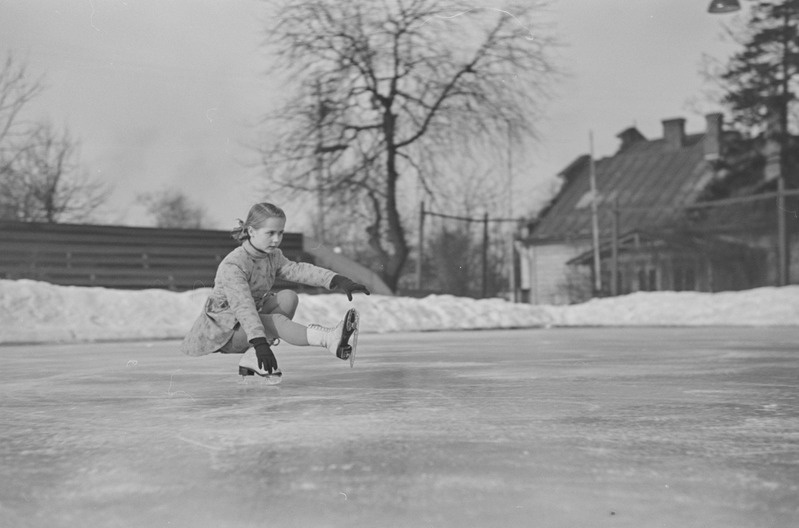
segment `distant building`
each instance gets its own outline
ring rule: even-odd
[[[715,291],[745,289],[769,284],[773,274],[773,227],[770,223],[776,215],[773,201],[714,209],[690,208],[710,198],[715,185],[730,174],[722,169],[727,139],[738,136],[723,131],[722,114],[712,113],[707,115],[704,133],[686,134],[684,118],[663,119],[663,137],[649,140],[633,126],[619,133],[620,145],[615,155],[594,161],[600,243],[601,292],[595,291],[592,225],[591,158],[587,155],[580,156],[559,173],[563,181],[560,191],[517,242],[521,300],[535,304],[565,304],[584,300],[596,294],[622,294],[636,291],[675,290]],[[746,193],[762,192],[758,189],[747,189]]]

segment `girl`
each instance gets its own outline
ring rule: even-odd
[[[358,313],[351,308],[340,323],[330,329],[316,324],[305,326],[292,321],[299,302],[298,295],[289,289],[271,293],[276,277],[308,285],[343,290],[351,301],[353,292],[371,293],[367,288],[329,270],[309,264],[289,261],[279,248],[284,232],[286,216],[282,209],[270,203],[258,203],[251,208],[246,220],[230,232],[241,245],[229,253],[218,266],[213,290],[205,304],[202,312],[183,341],[181,348],[186,355],[199,356],[215,352],[238,354],[245,353],[239,364],[239,375],[246,376],[256,374],[263,377],[282,376],[270,346],[280,339],[299,346],[314,345],[324,347],[342,360],[353,359],[355,343],[349,343],[351,335],[358,330]]]

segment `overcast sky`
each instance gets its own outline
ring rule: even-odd
[[[256,0],[0,0],[0,52],[10,51],[28,63],[31,74],[44,76],[47,89],[32,108],[31,117],[46,117],[57,125],[65,125],[82,141],[81,161],[96,176],[112,183],[115,192],[103,213],[103,222],[148,225],[149,219],[134,202],[137,194],[177,187],[206,209],[213,228],[228,228],[262,197],[251,150],[244,146],[257,140],[255,121],[269,109],[280,86],[268,75],[268,60],[261,45],[269,3]],[[685,116],[689,133],[703,131],[703,114],[720,108],[707,102],[697,110],[689,104],[705,86],[698,72],[703,52],[723,59],[733,47],[720,39],[722,22],[732,18],[706,14],[708,0],[554,0],[550,10],[556,36],[567,46],[558,52],[558,66],[569,73],[547,109],[548,120],[540,125],[543,140],[535,149],[532,166],[516,167],[514,211],[523,212],[540,203],[553,188],[554,175],[589,147],[588,134],[593,131],[596,156],[612,155],[617,146],[616,133],[634,124],[647,137],[661,137],[661,119]],[[486,10],[497,4],[466,1],[463,5]]]

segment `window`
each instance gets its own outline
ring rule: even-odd
[[[648,269],[648,291],[657,291],[657,269]]]
[[[677,263],[674,268],[674,282],[673,287],[675,291],[694,291],[696,288],[696,279],[694,267],[692,265],[684,263]]]
[[[640,268],[638,271],[638,289],[641,291],[657,291],[657,270],[653,268]]]
[[[695,271],[693,267],[691,267],[686,270],[685,281],[685,290],[693,291],[696,290],[696,284]]]

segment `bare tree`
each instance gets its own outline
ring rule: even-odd
[[[402,182],[414,178],[430,192],[434,192],[432,180],[446,174],[451,159],[473,156],[479,160],[492,152],[505,151],[508,142],[536,136],[535,122],[553,72],[546,54],[551,41],[527,22],[539,4],[530,2],[505,9],[463,9],[450,2],[434,0],[350,0],[307,0],[287,2],[280,10],[268,37],[278,52],[277,68],[293,81],[292,96],[281,109],[266,120],[274,136],[262,150],[262,161],[271,185],[278,189],[315,195],[320,202],[346,204],[356,216],[367,220],[366,237],[380,264],[381,276],[395,290],[409,253],[401,212]]]
[[[14,153],[14,161],[0,184],[0,198],[6,217],[21,221],[46,222],[83,222],[89,220],[98,207],[106,201],[110,190],[105,184],[93,180],[80,168],[78,152],[79,146],[66,129],[59,133],[49,124],[41,124],[28,135],[21,147]]]
[[[169,189],[159,193],[145,193],[138,195],[137,201],[145,206],[149,214],[153,217],[156,227],[167,228],[200,229],[206,222],[206,214],[202,208],[192,203],[190,199],[180,191],[173,189]]]
[[[10,52],[8,53],[0,71],[0,175],[4,180],[8,175],[10,170],[20,151],[20,145],[29,134],[26,124],[21,120],[21,112],[42,90],[41,80],[30,80],[26,66],[18,63]]]
[[[22,221],[57,222],[73,221],[80,222],[88,220],[98,207],[106,201],[110,191],[105,184],[92,180],[82,168],[79,159],[79,143],[66,128],[59,132],[48,122],[35,123],[23,120],[24,110],[42,90],[41,80],[30,80],[25,64],[20,64],[9,52],[0,72],[0,218]]]

